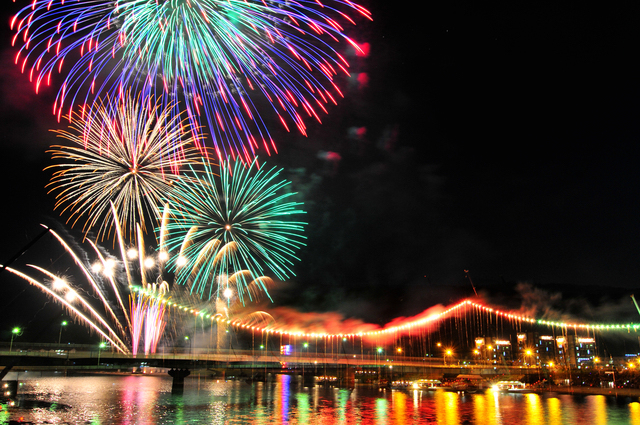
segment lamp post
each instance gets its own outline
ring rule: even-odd
[[[14,327],[12,330],[10,348],[10,352],[12,352],[12,346],[14,337],[22,335],[22,331],[21,328],[17,327]]]
[[[444,363],[446,367],[446,362],[447,356],[452,356],[452,350],[448,349],[445,352],[444,359]]]
[[[190,337],[188,335],[186,336],[185,337],[185,341],[188,341],[189,343],[189,358],[191,358],[193,353],[192,352],[192,345]]]
[[[60,327],[58,343],[59,346],[61,342],[61,336],[63,328],[64,327],[66,327],[68,323],[67,321],[62,321]]]
[[[306,350],[308,347],[308,342],[304,342],[306,343],[303,343],[303,350],[302,369],[303,382],[304,384],[304,379],[305,369],[304,371],[306,358],[305,356]]]
[[[527,358],[529,363],[527,365],[526,361],[525,361],[525,365],[531,367],[531,359],[532,351],[529,349],[525,351],[526,359],[527,361]]]
[[[381,373],[380,366],[378,360],[383,351],[383,349],[382,347],[378,347],[376,351],[376,364],[378,371],[378,380],[379,382],[381,378],[380,373]]]

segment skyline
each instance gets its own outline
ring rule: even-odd
[[[584,287],[622,288],[632,293],[640,276],[638,252],[637,147],[640,86],[632,52],[639,31],[631,21],[639,6],[600,10],[554,5],[511,6],[501,9],[466,3],[429,4],[427,13],[418,18],[376,1],[362,4],[372,11],[374,21],[356,27],[359,43],[369,43],[369,56],[354,58],[354,70],[368,75],[368,83],[346,82],[345,98],[319,122],[308,125],[308,137],[274,131],[279,154],[266,158],[267,166],[283,167],[307,212],[307,245],[294,269],[296,277],[280,284],[273,294],[275,305],[288,305],[307,311],[335,311],[358,318],[409,316],[430,307],[428,299],[447,304],[472,292],[463,270],[468,270],[475,285],[493,296],[512,292],[519,282],[545,288],[553,296],[552,284],[575,288],[576,300],[584,296]],[[54,90],[36,95],[27,79],[11,61],[9,18],[21,5],[12,3],[1,8],[7,25],[0,30],[3,71],[0,77],[3,136],[1,144],[5,186],[5,203],[0,261],[5,261],[41,231],[39,224],[65,223],[53,209],[54,197],[43,189],[51,175],[41,170],[52,163],[45,151],[57,141],[48,130],[63,128],[49,111]],[[2,273],[9,297],[22,306],[29,301],[20,291],[32,289]],[[30,254],[52,261],[60,254],[37,249]],[[47,300],[32,300],[37,311]]]

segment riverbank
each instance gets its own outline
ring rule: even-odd
[[[565,386],[553,386],[547,389],[535,391],[535,392],[540,394],[549,393],[567,394],[576,395],[604,395],[611,396],[634,397],[640,398],[640,389],[622,388],[609,388],[591,387],[571,386],[573,387]]]

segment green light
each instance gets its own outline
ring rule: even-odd
[[[61,326],[67,326],[68,322],[66,321],[62,321],[61,324]]]
[[[18,327],[16,327],[12,329],[12,333],[15,334],[19,334],[21,331],[22,330]]]

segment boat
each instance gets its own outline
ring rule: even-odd
[[[413,382],[410,388],[417,390],[423,390],[432,391],[442,387],[442,382],[438,380],[432,379],[420,379]]]
[[[479,375],[458,375],[454,381],[445,389],[449,391],[454,391],[460,393],[475,393],[484,389],[485,387],[483,378]]]
[[[526,384],[522,382],[518,381],[499,381],[492,387],[496,390],[511,393],[525,393],[534,391],[530,388],[527,388]]]
[[[393,381],[391,384],[391,388],[394,389],[410,389],[411,387],[411,382],[409,381],[400,380],[398,381]]]

